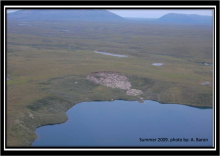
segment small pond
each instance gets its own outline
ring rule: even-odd
[[[201,63],[207,66],[212,66],[212,64],[204,62]]]
[[[166,147],[183,146],[190,147],[195,146],[199,147],[206,146],[212,147],[212,136],[213,132],[212,125],[212,108],[194,107],[176,104],[161,104],[155,101],[147,100],[142,103],[135,101],[131,101],[115,100],[117,101],[83,102],[74,106],[65,113],[68,115],[68,121],[62,124],[43,126],[36,129],[36,131],[38,138],[33,142],[32,147],[54,147],[58,146],[73,147],[153,147]],[[161,138],[165,139],[158,141]],[[187,142],[186,139],[190,139]]]
[[[17,24],[20,26],[33,26],[31,24],[21,23],[22,24]]]
[[[162,66],[164,64],[162,63],[152,63],[152,65],[157,66]]]
[[[63,32],[68,32],[70,30],[59,30]]]
[[[211,83],[207,81],[203,83],[202,84],[202,85],[206,85]]]
[[[125,55],[114,54],[103,52],[93,51],[96,53],[100,53],[101,54],[113,56],[120,57],[128,57]]]

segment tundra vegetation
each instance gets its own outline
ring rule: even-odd
[[[100,22],[52,21],[48,22],[44,21],[33,21],[9,20],[7,23],[7,71],[6,75],[7,87],[7,101],[6,105],[7,125],[7,134],[6,138],[8,147],[19,146],[30,146],[33,141],[37,138],[35,131],[36,128],[43,125],[63,123],[67,120],[66,111],[74,105],[84,101],[104,101],[120,99],[127,100],[140,100],[140,97],[145,100],[155,100],[161,103],[173,103],[195,106],[212,107],[213,101],[213,66],[202,64],[204,63],[213,64],[213,41],[212,26],[208,25],[185,25],[153,24],[149,22]],[[132,90],[126,94],[127,90],[118,88],[109,87],[89,80],[87,76],[95,72],[107,72],[119,73],[127,78],[131,86],[127,89],[135,89],[141,91],[139,96],[130,96]],[[98,51],[121,55],[125,55],[128,57],[116,57],[93,52]],[[153,63],[163,63],[163,66],[154,66]]]

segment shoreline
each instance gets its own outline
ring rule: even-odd
[[[80,104],[84,102],[103,102],[105,101],[99,100],[95,100],[91,101],[85,101],[74,104],[74,105],[65,111],[65,116],[66,114],[67,118],[65,121],[52,124],[51,123],[43,125],[41,125],[35,128],[34,133],[36,134],[37,138],[35,138],[31,143],[30,146],[31,148],[33,143],[36,139],[38,139],[38,134],[37,136],[36,129],[38,128],[51,125],[51,126],[54,125],[63,124],[67,122],[68,120],[69,119],[67,114],[66,113],[69,109],[73,108],[75,105]],[[213,109],[213,107],[203,106],[195,106],[186,104],[174,103],[165,103],[154,100],[146,99],[142,100],[145,102],[146,101],[151,101],[156,102],[162,105],[182,105],[190,107],[192,107],[200,109]],[[139,101],[137,100],[133,100],[119,99],[116,99],[112,100],[108,100],[104,102],[108,102],[107,101],[109,102],[118,101],[126,101],[130,102],[135,101]]]
[[[101,101],[95,100],[93,101],[85,101],[75,104],[65,112],[65,113],[67,117],[67,119],[65,121],[53,124],[48,124],[39,126],[35,129],[35,131],[34,131],[37,137],[37,138],[33,140],[30,146],[31,148],[33,143],[33,142],[39,138],[36,132],[36,130],[38,128],[51,125],[51,126],[55,125],[62,124],[66,123],[69,119],[68,115],[66,113],[69,109],[73,108],[75,105],[80,104],[84,102],[107,102],[107,101]],[[173,103],[163,103],[153,100],[145,99],[142,101],[146,102],[144,101],[151,101],[159,103],[161,105],[181,105],[195,108],[200,109],[213,109],[213,107],[196,106],[194,106],[185,104]],[[136,100],[130,100],[130,101],[122,99],[116,99],[108,101],[109,102],[120,101],[129,101],[127,102],[138,101]]]
[[[23,117],[21,117],[18,119],[20,123],[12,125],[12,128],[21,130],[14,142],[13,140],[6,145],[9,147],[31,147],[32,144],[38,137],[35,131],[37,128],[48,125],[60,124],[65,123],[68,119],[66,112],[75,105],[83,102],[104,101],[109,101],[109,102],[117,100],[132,101],[139,101],[139,102],[147,100],[155,101],[161,104],[174,104],[190,106],[194,107],[198,107],[202,109],[207,109],[214,108],[209,106],[210,104],[206,104],[204,100],[203,103],[191,103],[193,102],[186,99],[181,99],[186,103],[175,102],[176,101],[180,101],[180,99],[172,99],[171,97],[167,97],[167,92],[164,96],[163,92],[157,92],[150,90],[155,86],[150,80],[146,80],[142,83],[147,83],[148,88],[141,96],[131,96],[126,94],[126,90],[121,89],[117,88],[113,88],[97,84],[86,79],[85,76],[69,75],[63,77],[50,79],[42,83],[43,87],[42,89],[48,93],[48,96],[31,103],[26,107],[27,109]],[[137,82],[143,81],[143,79],[133,77],[129,75],[124,75],[129,78],[129,80],[134,87],[138,89],[142,89],[140,85],[134,84]],[[52,86],[54,87],[48,87],[48,85]],[[64,89],[63,86],[67,86]]]

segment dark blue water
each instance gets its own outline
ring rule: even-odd
[[[41,127],[36,130],[38,137],[32,144],[33,147],[40,146],[45,146],[49,147],[54,146],[95,147],[109,146],[128,147],[143,146],[147,147],[154,146],[185,146],[189,147],[196,146],[212,146],[212,109],[206,109],[175,104],[161,104],[154,101],[146,100],[143,104],[136,101],[127,101],[117,100],[110,102],[84,102],[76,105],[66,112],[69,118],[68,121],[62,124],[45,126]],[[196,138],[206,139],[205,140],[197,143]],[[166,138],[161,140],[165,142],[158,142],[158,138]],[[190,140],[187,142],[183,141],[184,138]],[[174,137],[175,141],[171,141]],[[194,141],[190,141],[192,137]]]

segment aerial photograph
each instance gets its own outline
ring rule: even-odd
[[[57,148],[70,147],[74,148],[87,147],[91,148],[96,147],[102,148],[119,147],[123,148],[188,147],[213,147],[214,141],[213,136],[214,82],[214,44],[213,9],[148,9],[70,8],[39,8],[12,8],[6,9],[6,43],[5,59],[6,63],[5,79],[6,91],[5,114],[5,135],[6,147],[23,147],[32,149],[41,148]]]

